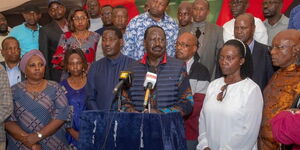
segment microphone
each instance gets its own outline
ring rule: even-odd
[[[148,102],[150,93],[150,90],[154,89],[157,79],[157,74],[151,72],[147,72],[146,75],[145,80],[143,86],[145,87],[146,91],[144,99],[144,107],[147,107]]]
[[[129,71],[121,71],[119,76],[119,80],[120,80],[118,84],[117,84],[113,90],[113,94],[117,94],[119,90],[124,86],[122,85],[126,85],[127,87],[131,86],[132,79],[131,76],[131,72]]]

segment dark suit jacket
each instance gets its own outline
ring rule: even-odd
[[[274,71],[272,64],[271,57],[269,52],[269,48],[268,46],[263,44],[256,41],[254,41],[254,46],[252,54],[253,66],[253,75],[252,77],[253,81],[257,83],[260,87],[263,92],[263,88],[264,89],[272,75],[273,75]]]
[[[47,69],[45,77],[46,79],[53,80],[58,82],[60,81],[61,71],[59,70],[53,69],[52,66],[51,62],[53,54],[55,53],[58,43],[62,34],[64,33],[59,26],[55,21],[53,21],[43,27],[39,30],[39,51],[40,49],[43,53],[46,59],[47,63]]]
[[[213,78],[214,80],[215,75],[217,59],[217,56],[220,49],[223,45],[224,41],[223,40],[223,28],[211,23],[205,22],[205,29],[203,37],[203,41],[199,48],[198,48],[197,52],[200,57],[200,63],[204,65],[209,71],[212,80]],[[192,32],[197,30],[195,29],[193,29],[193,24],[191,24],[181,29],[180,30],[179,34],[181,34],[184,32]]]

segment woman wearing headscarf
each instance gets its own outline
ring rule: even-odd
[[[44,79],[45,67],[46,62],[42,53],[38,50],[32,50],[23,56],[20,62],[20,70],[27,76],[26,80],[17,84],[12,87],[14,110],[12,114],[5,123],[5,128],[8,133],[8,149],[33,149],[37,148],[45,150],[59,150],[68,149],[68,144],[65,137],[65,133],[62,127],[67,119],[68,117],[68,108],[67,99],[65,95],[65,92],[58,83]]]
[[[224,76],[213,81],[209,84],[200,117],[199,122],[199,133],[197,150],[257,150],[257,139],[261,122],[263,102],[262,94],[258,85],[248,77],[251,77],[253,70],[253,66],[249,47],[241,41],[236,39],[234,39],[226,42],[219,53],[219,63],[222,73]]]

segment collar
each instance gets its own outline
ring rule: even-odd
[[[252,42],[248,45],[250,49],[251,53],[253,53],[254,45],[254,40],[252,40]]]
[[[191,65],[194,61],[194,57],[190,58],[186,63],[187,65]]]
[[[148,55],[146,52],[143,57],[140,61],[140,63],[145,64],[147,64],[147,59]],[[166,64],[167,62],[167,56],[166,51],[161,62],[159,63],[162,64]]]
[[[146,12],[146,16],[152,20],[156,22],[164,22],[162,21],[166,20],[166,17],[167,15],[165,11],[164,14],[160,20],[158,21],[154,20],[151,16],[149,12]]]
[[[18,69],[19,71],[19,63],[15,66],[13,68],[9,68],[7,64],[5,62],[6,69],[7,71],[14,70]]]
[[[295,69],[299,68],[299,65],[295,64],[292,64],[284,68],[282,68],[279,70],[291,72],[292,71],[297,70]]]
[[[23,24],[24,28],[25,28],[31,31],[39,31],[39,30],[41,26],[38,24],[37,25],[37,29],[35,30],[31,30],[33,29],[29,28],[25,25],[26,23],[25,21]]]
[[[121,61],[124,56],[121,52],[120,54],[117,58],[113,59],[106,57],[104,58],[108,58],[106,59],[112,64],[118,64],[120,61],[121,63]]]

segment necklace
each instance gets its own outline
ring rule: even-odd
[[[82,50],[82,45],[86,42],[90,32],[88,31],[84,31],[82,34],[78,33],[78,32],[73,34],[76,40],[79,45],[79,46]]]

